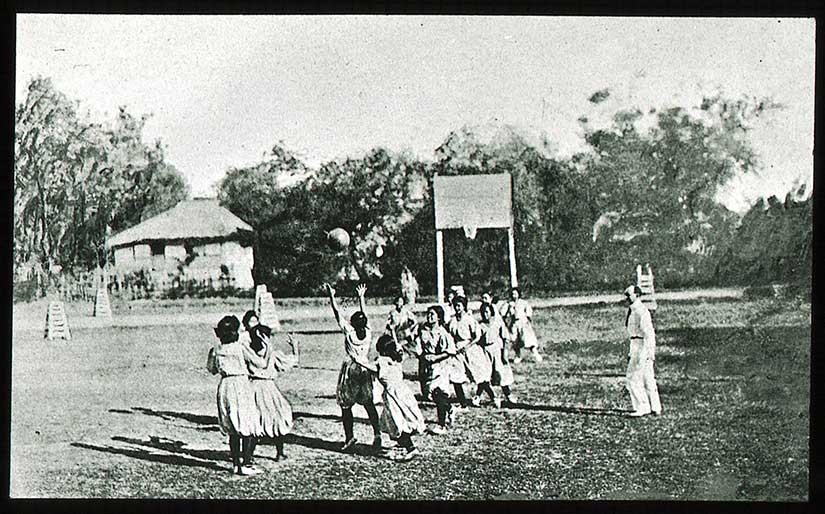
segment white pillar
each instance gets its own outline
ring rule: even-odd
[[[436,303],[444,302],[444,271],[443,248],[443,234],[441,230],[436,230],[436,254],[437,276],[437,298]]]
[[[507,230],[508,236],[509,261],[510,267],[510,275],[511,287],[518,287],[516,264],[515,247],[514,229],[511,225]]]

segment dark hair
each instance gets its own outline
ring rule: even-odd
[[[457,296],[453,299],[452,303],[453,307],[460,303],[464,308],[465,312],[467,310],[467,306],[468,302],[467,298],[463,296]]]
[[[258,352],[263,349],[263,337],[270,337],[272,332],[270,327],[260,324],[255,326],[250,329],[250,340],[251,338],[250,346],[254,351]]]
[[[402,300],[402,302],[406,303],[406,301],[404,297],[400,295],[399,295],[397,296],[396,296],[393,302],[393,303],[397,303],[399,301],[397,300]]]
[[[232,343],[238,340],[238,330],[240,326],[240,323],[236,316],[232,315],[227,315],[222,318],[214,329],[214,332],[221,342],[224,344]]]
[[[522,296],[522,293],[519,287],[513,287],[509,290],[512,292],[514,291],[518,292],[520,297]]]
[[[390,334],[382,334],[378,339],[376,345],[376,350],[379,355],[389,357],[398,362],[402,362],[403,357],[396,346],[394,340]]]
[[[249,321],[250,321],[252,317],[258,318],[258,316],[256,312],[252,310],[248,310],[244,315],[242,319],[243,326],[248,330],[249,330]],[[259,321],[260,323],[260,318]]]
[[[492,304],[488,303],[482,303],[480,309],[480,314],[484,315],[483,314],[485,310],[487,310],[491,313],[490,318],[491,318],[495,317],[496,313],[496,309],[495,308]]]
[[[359,310],[352,314],[350,320],[350,324],[355,328],[362,328],[366,327],[368,321],[365,313]]]
[[[633,291],[635,295],[635,296],[639,297],[643,295],[643,292],[639,285],[633,285]]]
[[[444,310],[442,306],[438,305],[433,305],[428,308],[427,311],[433,311],[436,315],[437,316],[439,325],[443,325],[444,321]]]

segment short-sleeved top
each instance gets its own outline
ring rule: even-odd
[[[447,327],[448,333],[452,336],[455,341],[467,341],[476,339],[480,335],[481,330],[477,321],[469,314],[465,313],[460,320],[456,317],[453,317]]]
[[[223,376],[227,376],[248,375],[247,366],[243,355],[242,342],[233,342],[235,343],[222,344],[216,347],[215,352],[215,363],[219,373]]]
[[[431,327],[424,325],[420,325],[418,331],[418,338],[421,348],[423,354],[439,354],[455,348],[454,340],[443,326],[438,325]]]
[[[371,328],[368,321],[365,332],[365,336],[362,340],[358,338],[355,330],[347,320],[340,316],[339,321],[339,326],[344,334],[344,347],[347,357],[354,360],[366,360],[369,352],[372,335]]]
[[[410,336],[409,331],[417,322],[415,316],[406,307],[402,307],[401,311],[394,309],[391,310],[388,316],[387,323],[387,328],[394,328],[398,336],[403,338]]]
[[[397,386],[403,382],[403,372],[401,363],[394,360],[388,357],[380,356],[376,361],[378,373],[378,379],[382,386],[386,388],[390,386]]]
[[[526,320],[532,317],[532,308],[526,300],[520,298],[515,301],[509,301],[506,305],[502,313],[502,314],[505,319],[520,320]]]
[[[500,316],[494,316],[486,323],[478,323],[482,331],[482,336],[479,342],[480,345],[487,346],[497,344],[504,344],[504,342],[510,339],[510,333]]]

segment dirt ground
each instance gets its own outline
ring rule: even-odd
[[[535,322],[546,358],[542,364],[523,363],[515,367],[518,404],[499,410],[488,404],[460,412],[455,430],[444,436],[417,436],[421,457],[409,463],[395,464],[372,454],[364,444],[348,455],[338,451],[343,435],[334,396],[336,379],[343,353],[340,334],[323,332],[334,327],[329,314],[285,319],[289,329],[297,332],[302,347],[300,367],[283,374],[278,383],[295,410],[295,427],[287,442],[288,461],[274,462],[274,446],[260,445],[258,462],[266,474],[241,479],[229,474],[228,447],[217,426],[214,395],[217,381],[204,367],[216,317],[183,323],[171,312],[165,324],[140,326],[76,327],[71,341],[44,341],[41,328],[14,323],[12,375],[11,497],[426,499],[687,499],[806,500],[807,491],[810,355],[810,305],[769,300],[720,299],[661,302],[656,318],[658,339],[657,376],[666,414],[660,418],[627,419],[629,402],[622,382],[627,348],[622,332],[623,308],[616,305],[592,304],[538,309]],[[364,411],[356,406],[356,434],[365,444],[372,440]],[[405,362],[406,383],[417,393],[414,362]],[[432,403],[421,402],[428,423],[436,418]],[[369,313],[375,325],[383,326],[378,307]]]

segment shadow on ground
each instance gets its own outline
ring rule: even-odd
[[[347,454],[377,458],[383,458],[370,444],[357,443],[345,452],[341,450],[343,444],[343,440],[339,440],[333,441],[291,433],[285,436],[284,443],[303,446],[307,448],[318,449],[340,454]]]
[[[136,459],[172,465],[198,467],[223,471],[228,469],[231,458],[228,450],[198,449],[187,448],[183,441],[156,436],[150,436],[148,440],[134,438],[122,436],[113,436],[112,440],[140,448],[133,448],[109,446],[101,446],[76,442],[71,446],[113,454],[122,455]],[[258,460],[262,459],[276,461],[276,459],[258,454],[254,458]],[[150,450],[159,450],[167,453],[157,453]]]
[[[139,413],[160,418],[166,420],[183,420],[196,425],[196,429],[200,430],[215,431],[219,431],[218,418],[215,416],[173,411],[160,411],[148,408],[138,407],[132,407],[131,410],[119,409],[109,409],[109,412],[123,414],[132,414]]]

